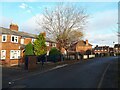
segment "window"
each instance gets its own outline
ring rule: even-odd
[[[54,43],[51,45],[54,47],[56,47],[56,44]]]
[[[21,42],[21,44],[24,44],[24,39],[22,37]]]
[[[2,42],[6,42],[7,40],[7,35],[2,35]]]
[[[12,35],[11,38],[11,42],[18,43],[18,36],[16,36]]]
[[[11,50],[10,53],[10,59],[20,59],[20,50]]]
[[[32,43],[37,39],[33,39],[32,37]]]
[[[1,59],[6,59],[6,50],[1,50]]]
[[[49,46],[49,42],[45,42],[46,46]]]

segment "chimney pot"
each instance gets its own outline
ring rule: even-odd
[[[46,32],[42,32],[41,35],[42,33],[45,39],[46,37]]]
[[[12,24],[11,22],[10,26],[10,30],[13,30],[18,31],[18,27],[19,28],[17,24]]]
[[[88,45],[88,40],[86,40],[86,45]]]

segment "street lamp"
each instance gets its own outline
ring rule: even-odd
[[[102,50],[101,54],[103,57],[103,47],[102,45]],[[104,41],[103,39],[102,42]]]
[[[115,57],[115,52],[114,43],[116,42],[113,42],[113,53]]]

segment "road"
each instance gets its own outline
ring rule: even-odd
[[[34,75],[29,76],[31,77],[27,77],[24,79],[16,80],[13,85],[10,86],[13,88],[100,88],[105,85],[103,85],[103,84],[108,82],[108,81],[111,82],[111,85],[109,83],[109,86],[105,86],[105,87],[110,88],[116,88],[117,86],[115,82],[112,82],[114,79],[116,74],[111,77],[113,77],[111,81],[107,80],[107,82],[106,81],[105,79],[107,72],[108,74],[107,70],[112,67],[113,64],[118,61],[117,57],[105,57],[103,58],[97,58],[90,60],[84,61],[86,62],[81,62],[71,65],[70,65],[60,68],[53,70],[38,74]],[[116,72],[117,74],[117,69]]]

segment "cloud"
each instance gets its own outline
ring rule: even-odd
[[[94,17],[90,19],[91,21],[89,23],[88,27],[86,29],[85,34],[85,38],[83,39],[88,39],[92,45],[93,43],[94,47],[96,45],[112,45],[113,41],[117,43],[118,42],[118,38],[116,34],[114,33],[113,33],[112,29],[113,31],[113,26],[115,26],[117,22],[118,17],[117,10],[108,10],[110,11],[98,12],[92,15]],[[42,22],[43,15],[42,14],[38,14],[36,15],[25,22],[21,25],[21,30],[25,31],[26,32],[37,34],[40,32],[42,32],[42,30],[40,26],[40,25],[37,24],[36,21],[39,21],[41,24]]]
[[[23,9],[28,8],[28,5],[24,3],[22,3],[19,7]]]
[[[12,18],[7,18],[3,16],[0,16],[1,20],[0,21],[0,27],[10,28],[9,27],[9,26],[12,22],[13,21]]]
[[[21,24],[21,31],[30,32],[28,33],[40,34],[38,33],[42,32],[42,30],[40,26],[40,25],[37,24],[38,19],[40,23],[41,23],[43,15],[39,14],[38,14],[34,16],[28,20]]]
[[[22,5],[21,3],[19,7],[25,10],[26,12],[31,13],[33,8],[25,3],[22,3]]]
[[[34,34],[38,34],[43,31],[39,28],[41,27],[35,22],[38,20],[39,20],[40,24],[42,20],[42,15],[40,14],[38,14],[36,15],[22,23],[19,23],[12,19],[13,18],[9,18],[2,16],[0,16],[1,20],[0,21],[0,27],[9,28],[9,25],[12,23],[18,24],[19,28],[19,31],[22,31]],[[38,18],[39,18],[40,19],[38,19]]]
[[[86,28],[85,35],[85,39],[87,39],[93,43],[98,44],[105,44],[103,45],[107,44],[105,45],[110,44],[112,44],[113,40],[114,42],[118,42],[118,38],[116,34],[114,32],[115,27],[117,27],[118,17],[118,10],[107,10],[109,11],[99,12],[98,12],[92,15],[92,18],[89,19],[89,23],[87,24],[88,26]],[[104,40],[104,43],[101,43],[102,40]]]
[[[88,26],[88,32],[89,30],[92,31],[99,31],[97,30],[104,31],[106,29],[114,27],[116,24],[117,26],[118,18],[118,10],[108,10],[110,11],[98,12],[91,16],[92,17],[89,21]]]
[[[31,13],[31,10],[27,10],[28,13]]]
[[[111,33],[107,34],[103,34],[105,35],[98,34],[91,36],[88,37],[92,39],[90,39],[88,40],[92,43],[90,44],[93,44],[93,46],[100,45],[105,45],[112,46],[113,44],[113,42],[118,43],[118,36],[114,34]]]

